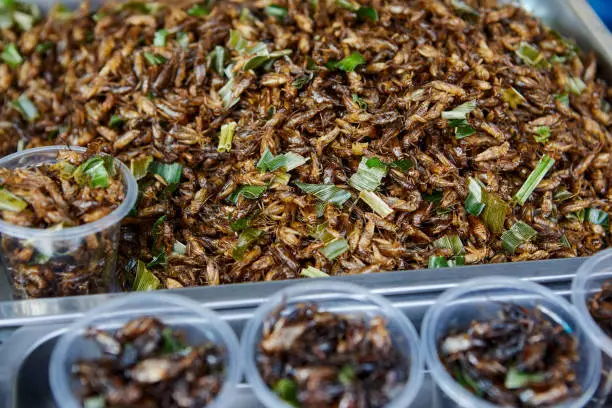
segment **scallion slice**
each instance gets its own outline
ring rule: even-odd
[[[303,276],[310,278],[317,278],[328,277],[330,276],[326,273],[318,269],[311,266],[309,266],[301,271],[300,275]]]
[[[139,260],[137,263],[137,267],[135,280],[134,280],[132,289],[135,291],[150,291],[155,290],[161,287],[161,283],[159,279],[151,272],[147,268],[144,262]]]
[[[178,163],[167,164],[159,162],[153,162],[149,167],[149,171],[160,176],[165,180],[168,185],[168,189],[170,192],[174,192],[178,186],[180,179],[182,175],[182,165]]]
[[[309,159],[295,153],[291,152],[275,156],[266,148],[261,158],[258,162],[256,166],[257,169],[264,172],[267,171],[272,172],[284,167],[286,172],[290,171],[306,163]]]
[[[124,123],[124,119],[120,116],[115,114],[111,116],[108,123],[108,127],[113,128],[117,128],[121,127]]]
[[[189,34],[185,32],[178,32],[176,35],[176,40],[179,45],[183,48],[188,48],[189,44]]]
[[[568,94],[558,94],[560,95],[555,95],[555,100],[559,101],[559,102],[567,107],[569,107],[570,102]]]
[[[169,33],[167,29],[163,29],[155,32],[154,37],[154,45],[160,47],[165,47],[167,42],[167,37]]]
[[[378,14],[376,10],[372,7],[360,7],[357,11],[357,15],[359,19],[364,20],[369,19],[374,22],[378,21]]]
[[[17,47],[14,43],[8,43],[4,48],[4,49],[0,55],[0,58],[12,68],[16,68],[18,66],[23,62],[23,58],[20,53]]]
[[[223,153],[231,151],[233,137],[237,126],[236,122],[232,121],[232,122],[222,125],[219,138],[218,147],[218,152]]]
[[[477,106],[475,101],[469,101],[458,106],[450,111],[444,111],[441,115],[443,119],[450,120],[463,120],[467,119],[469,113],[471,113]]]
[[[602,210],[594,208],[589,208],[585,210],[585,220],[593,224],[600,225],[609,225],[609,214]]]
[[[296,186],[306,193],[308,194],[312,194],[320,200],[337,206],[341,206],[352,196],[349,192],[338,187],[332,184],[310,184],[298,182],[295,182]]]
[[[22,94],[19,98],[11,103],[12,106],[18,110],[27,121],[32,122],[39,118],[39,113],[34,103],[30,100],[26,94]]]
[[[446,235],[440,238],[433,242],[433,245],[437,248],[445,249],[449,249],[453,251],[453,255],[460,255],[464,253],[465,249],[461,240],[458,235]]]
[[[428,268],[431,269],[444,268],[449,267],[449,264],[447,260],[444,256],[430,256],[428,264]]]
[[[525,97],[513,87],[509,87],[511,88],[506,88],[502,90],[502,94],[504,101],[508,102],[508,103],[512,109],[516,109],[519,105],[525,103],[526,101]]]
[[[288,17],[288,9],[285,7],[274,4],[273,4],[268,6],[263,10],[267,13],[266,14],[272,17],[276,17],[277,19],[281,21]]]
[[[529,176],[518,192],[514,195],[513,200],[520,205],[524,205],[527,200],[555,163],[555,160],[545,154],[540,160],[536,167]]]
[[[88,185],[92,188],[106,188],[110,183],[110,175],[107,169],[107,167],[103,158],[99,156],[95,156],[90,158],[79,166],[76,169],[73,174],[75,181],[80,185]]]
[[[508,253],[513,254],[519,246],[535,237],[537,233],[534,229],[525,223],[520,221],[518,221],[508,230],[501,235],[501,239],[503,247]]]
[[[233,78],[228,80],[226,84],[219,90],[219,94],[222,98],[224,109],[230,109],[237,104],[240,100],[240,98],[234,96],[234,92],[235,82]]]
[[[152,65],[158,65],[162,64],[166,62],[166,58],[158,54],[153,53],[145,51],[143,54],[148,63]]]
[[[234,204],[237,204],[240,196],[244,197],[246,199],[256,199],[262,196],[266,190],[266,186],[242,185],[231,194],[227,199]]]
[[[298,77],[293,81],[292,86],[298,89],[301,89],[313,80],[314,76],[314,72],[310,71],[307,71],[306,73]]]
[[[349,249],[348,242],[343,238],[338,238],[329,242],[323,247],[319,250],[328,260],[332,261],[345,252]]]
[[[518,49],[517,48],[516,53],[526,64],[537,67],[544,67],[548,65],[548,63],[542,54],[533,46],[525,42],[521,42]]]
[[[331,70],[338,69],[347,72],[352,72],[360,65],[365,64],[365,59],[361,53],[357,52],[353,52],[351,55],[339,61],[329,61],[326,65],[327,68]]]
[[[202,17],[208,15],[210,12],[206,7],[201,4],[195,4],[187,10],[187,14],[190,16],[195,17]]]
[[[564,234],[563,234],[560,240],[561,244],[565,247],[569,249],[573,248],[572,247],[571,244],[568,239],[566,235]]]
[[[508,204],[495,194],[489,192],[483,191],[483,197],[485,206],[482,212],[482,220],[488,228],[493,234],[498,234],[502,232],[508,208]]]
[[[586,85],[581,78],[577,77],[569,77],[566,86],[567,90],[571,93],[575,95],[581,95],[587,87]]]
[[[365,202],[372,210],[383,218],[385,218],[393,213],[393,209],[386,204],[376,193],[369,191],[360,191],[359,198]]]
[[[546,143],[548,140],[551,134],[550,128],[546,126],[541,126],[536,129],[536,131],[537,135],[533,137],[537,143]]]
[[[462,14],[466,14],[474,17],[478,17],[480,14],[477,10],[467,4],[463,1],[459,0],[451,0],[451,3],[453,7],[458,12]]]
[[[468,187],[469,192],[464,205],[466,211],[470,214],[475,216],[479,216],[482,212],[485,207],[485,203],[483,201],[483,193],[484,185],[478,180],[471,177],[469,178]]]
[[[354,93],[352,95],[352,101],[356,103],[362,110],[367,110],[368,106],[368,105],[363,98],[359,97],[360,96]]]
[[[137,181],[145,177],[148,172],[149,167],[153,161],[153,156],[145,156],[138,159],[132,159],[130,163],[130,169],[132,173]]]
[[[505,380],[504,384],[505,388],[510,390],[523,388],[526,387],[532,383],[538,383],[543,381],[547,378],[545,373],[525,373],[520,371],[513,367],[508,370]]]
[[[232,251],[232,256],[236,261],[240,261],[244,258],[244,254],[258,241],[263,234],[263,231],[258,229],[252,228],[247,228],[240,233],[238,240]]]
[[[369,158],[363,157],[358,167],[358,171],[349,178],[349,185],[360,191],[373,191],[377,189],[386,175],[387,173],[387,166],[377,158]]]
[[[176,239],[173,245],[173,253],[176,254],[181,255],[185,255],[187,251],[187,249],[186,245],[177,240]]]
[[[7,190],[0,187],[0,210],[6,211],[19,212],[23,210],[27,207],[27,202],[16,196]]]

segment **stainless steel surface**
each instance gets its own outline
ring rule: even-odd
[[[11,302],[6,281],[2,273],[0,277],[0,301],[0,317],[0,408],[54,407],[48,384],[48,361],[57,337],[67,324],[112,297],[129,295],[121,294]],[[541,283],[566,296],[573,275],[583,259],[565,259],[524,263],[487,265],[439,270],[407,271],[335,278],[360,284],[387,297],[407,314],[418,328],[425,310],[441,292],[469,278],[493,274],[520,277]],[[553,28],[576,40],[583,49],[595,51],[599,55],[601,76],[612,82],[612,36],[584,0],[524,0],[517,1]],[[255,308],[274,292],[293,283],[286,281],[184,289],[172,291],[196,300],[220,313],[239,334]],[[414,407],[438,408],[440,400],[429,377]],[[244,384],[238,392],[239,398],[233,408],[254,408],[260,406],[254,399],[248,387]],[[53,3],[45,0],[34,0],[44,9]],[[79,4],[75,0],[63,2],[69,6]]]

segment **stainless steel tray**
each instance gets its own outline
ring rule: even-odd
[[[0,329],[6,336],[0,351],[0,408],[55,407],[49,386],[48,375],[49,360],[55,343],[68,324],[91,308],[103,303],[114,295],[99,295],[99,296],[53,299],[31,302],[25,301],[3,304],[0,311],[4,317],[0,322]],[[486,274],[511,275],[544,284],[559,294],[567,296],[574,273],[584,259],[576,259],[469,267],[430,271],[402,272],[344,278],[329,278],[347,280],[369,287],[374,292],[384,295],[419,327],[425,310],[445,290],[465,280]],[[276,291],[291,284],[291,280],[271,283],[257,283],[223,287],[184,289],[173,291],[194,299],[218,312],[232,327],[239,336],[243,328],[252,315],[254,309]],[[438,393],[430,377],[426,375],[426,380],[413,407],[421,408],[436,408],[442,406],[442,395]],[[236,402],[230,408],[261,408],[247,384],[241,384]]]
[[[129,294],[119,294],[9,302],[9,292],[4,276],[0,275],[0,408],[35,407],[55,407],[48,384],[48,368],[49,358],[57,338],[70,322],[111,298]],[[387,297],[419,326],[424,312],[443,291],[467,279],[490,275],[515,276],[544,284],[562,295],[566,295],[574,273],[584,259],[564,259],[508,264],[484,265],[440,270],[406,271],[336,278],[330,278],[357,283]],[[595,51],[600,57],[600,75],[612,83],[612,36],[584,0],[520,0],[520,4],[566,36],[574,38],[583,49]],[[253,283],[216,287],[189,288],[172,291],[191,298],[219,312],[239,334],[255,308],[271,295],[292,282]],[[414,406],[436,408],[442,405],[429,376]],[[244,408],[259,407],[247,385],[242,385],[239,391],[239,398],[232,408]],[[53,3],[43,0],[33,0],[44,9]],[[63,1],[69,6],[78,5],[78,0]]]

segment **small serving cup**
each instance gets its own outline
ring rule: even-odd
[[[581,320],[587,333],[595,344],[603,351],[602,360],[603,370],[599,388],[596,395],[596,400],[593,405],[596,406],[610,406],[612,402],[612,339],[603,331],[592,317],[588,309],[587,302],[593,295],[601,289],[604,282],[612,279],[612,249],[608,249],[597,254],[586,261],[579,268],[573,281],[571,294],[573,303],[577,309]]]
[[[361,314],[370,318],[380,316],[385,319],[394,345],[409,362],[409,377],[402,390],[385,408],[406,408],[414,401],[422,385],[424,373],[422,359],[417,332],[410,320],[383,297],[370,293],[367,289],[353,284],[330,281],[312,282],[293,285],[277,293],[255,311],[254,317],[248,323],[243,333],[241,345],[242,349],[241,353],[246,377],[258,399],[268,408],[293,408],[277,396],[264,382],[257,366],[257,358],[264,322],[273,313],[282,308],[281,315],[286,315],[295,309],[298,304],[316,303],[322,311],[347,314]]]
[[[135,205],[138,193],[138,185],[130,170],[116,158],[114,164],[124,186],[125,194],[124,201],[112,212],[99,220],[80,226],[58,230],[29,228],[19,226],[0,220],[0,257],[13,290],[13,299],[20,299],[82,295],[116,291],[115,269],[121,221]],[[58,152],[66,150],[85,152],[83,147],[50,146],[21,151],[0,159],[0,167],[13,169],[55,163]]]
[[[580,360],[576,367],[577,379],[582,391],[581,395],[577,398],[555,405],[556,408],[577,408],[585,406],[591,399],[596,390],[601,370],[601,355],[590,339],[582,325],[580,317],[570,303],[545,287],[534,283],[513,278],[497,277],[471,279],[443,293],[425,315],[421,329],[422,344],[428,367],[440,393],[436,393],[438,406],[445,407],[458,406],[466,408],[495,408],[499,406],[478,397],[470,392],[461,385],[448,373],[440,359],[438,347],[441,338],[454,329],[467,328],[473,320],[485,321],[496,317],[502,306],[501,302],[513,303],[530,308],[538,306],[547,317],[561,325],[577,337]]]
[[[196,302],[182,296],[157,293],[142,293],[127,295],[109,302],[101,307],[94,309],[70,326],[60,338],[52,353],[49,370],[50,386],[57,405],[63,408],[80,408],[82,405],[78,397],[80,386],[79,381],[72,377],[72,366],[79,361],[100,358],[102,354],[94,340],[84,336],[89,327],[114,332],[131,320],[139,317],[150,316],[156,317],[169,327],[184,332],[187,345],[195,346],[211,342],[225,350],[225,376],[221,390],[212,403],[205,408],[228,408],[236,394],[236,387],[241,377],[239,358],[239,345],[237,337],[228,324],[220,318],[217,314]]]

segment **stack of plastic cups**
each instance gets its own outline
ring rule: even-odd
[[[595,398],[592,406],[601,407],[612,405],[612,399],[610,395],[612,392],[612,340],[599,326],[591,316],[587,306],[587,302],[590,297],[601,289],[604,282],[612,279],[612,249],[609,249],[594,256],[581,265],[573,282],[572,289],[572,300],[578,311],[581,320],[588,334],[595,343],[602,350],[602,373],[600,385]]]
[[[558,408],[580,408],[589,403],[598,386],[601,366],[601,355],[588,336],[575,309],[567,301],[541,285],[517,279],[498,277],[489,277],[467,281],[441,295],[425,315],[421,330],[422,343],[429,370],[437,386],[435,407],[491,408],[498,408],[498,406],[476,396],[461,385],[448,373],[439,357],[438,347],[440,340],[452,330],[467,328],[473,320],[484,321],[498,317],[503,302],[513,303],[529,308],[539,307],[551,320],[556,321],[577,337],[579,344],[578,349],[580,361],[576,368],[577,380],[582,392],[579,397],[554,406]]]

